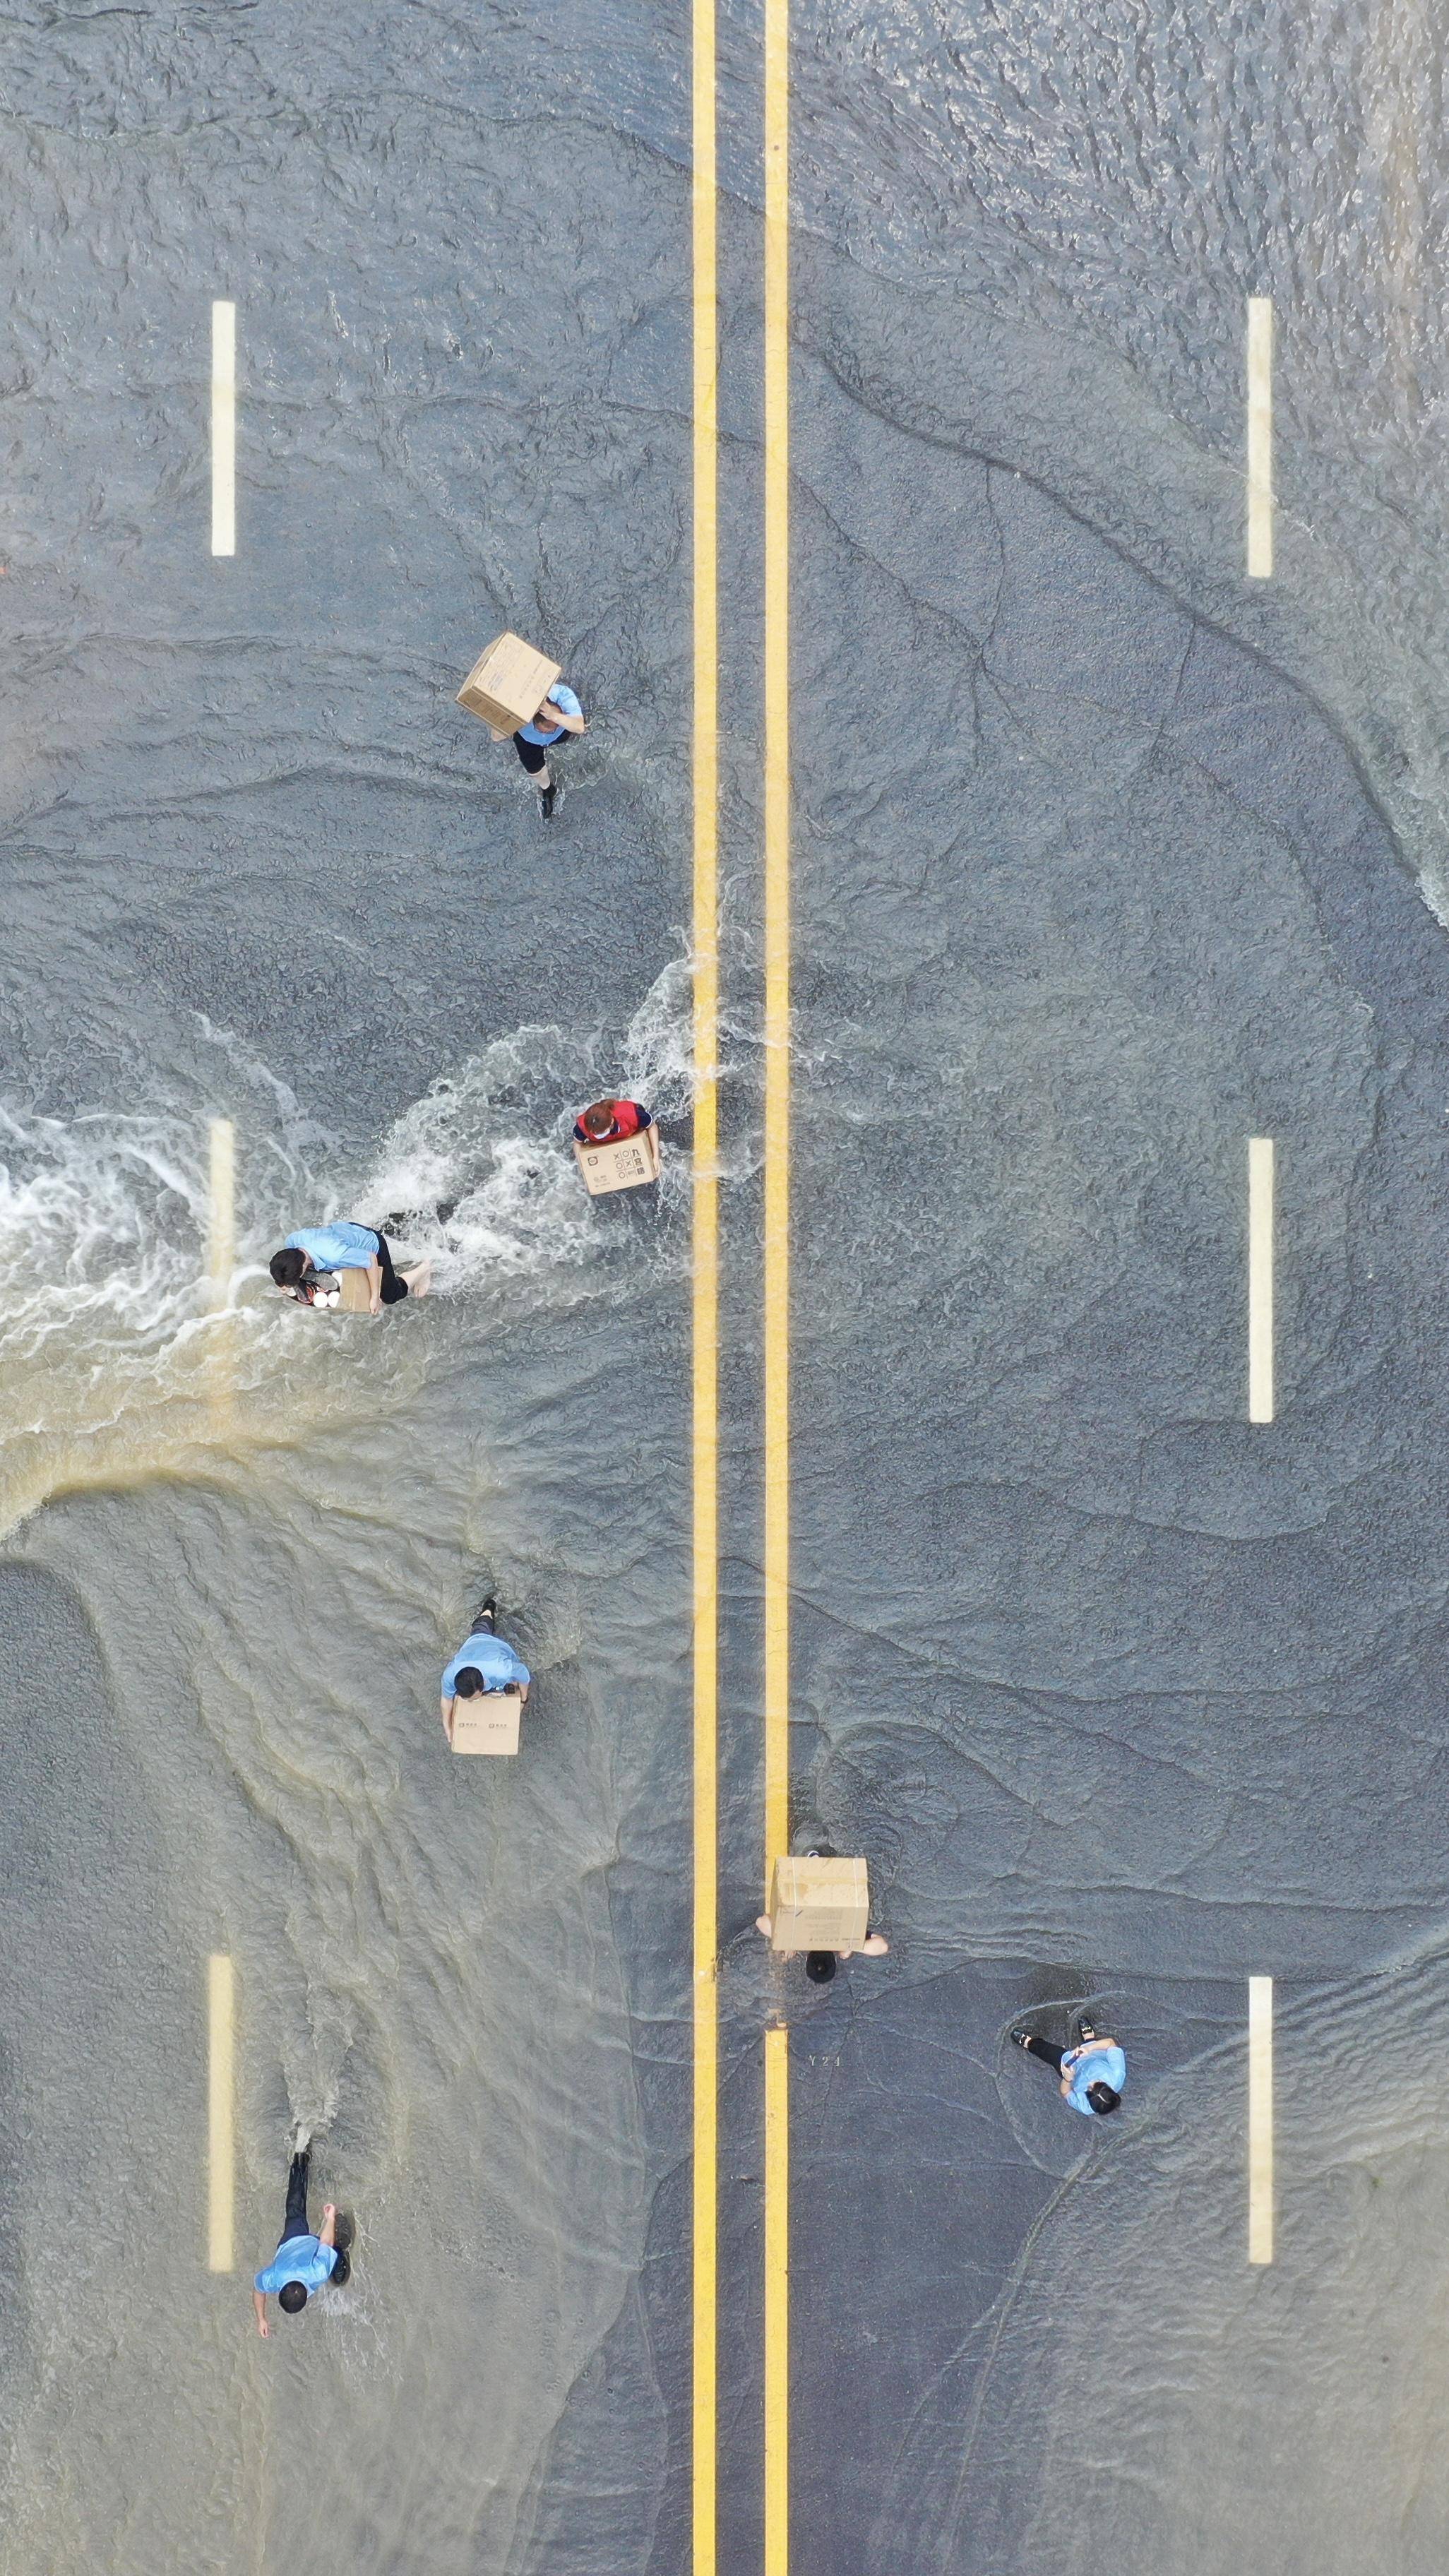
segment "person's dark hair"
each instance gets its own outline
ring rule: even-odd
[[[1120,2102],[1120,2095],[1107,2083],[1098,2080],[1087,2088],[1087,2098],[1094,2112],[1099,2115],[1106,2115],[1116,2110]]]
[[[291,2280],[284,2285],[279,2294],[279,2306],[288,2313],[295,2315],[305,2307],[308,2299],[308,2290],[301,2281]]]
[[[837,1973],[837,1960],[834,1952],[817,1950],[807,1952],[805,1964],[807,1977],[814,1982],[823,1983],[831,1981]]]
[[[461,1669],[455,1678],[455,1695],[469,1698],[482,1693],[486,1687],[483,1674],[475,1667],[468,1666]]]
[[[273,1282],[280,1287],[294,1287],[299,1284],[304,1274],[304,1255],[300,1249],[293,1247],[284,1247],[272,1256],[269,1267]]]
[[[599,1101],[585,1110],[582,1121],[586,1134],[597,1140],[606,1137],[615,1123],[615,1111],[612,1103]]]

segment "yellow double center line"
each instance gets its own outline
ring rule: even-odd
[[[717,1160],[718,914],[717,238],[715,0],[693,0],[693,233],[694,301],[693,461],[694,575],[693,1051],[695,1083],[693,1191],[693,1479],[694,1858],[693,2371],[692,2422],[694,2576],[713,2576],[716,2567],[718,2082],[717,1909],[718,1370],[719,1241]]]
[[[693,1180],[694,2132],[693,2132],[693,2576],[716,2576],[718,2456],[717,2458],[718,1994],[718,1353],[719,1283],[716,1056],[718,1039],[718,539],[717,539],[717,317],[716,0],[693,0],[693,269],[694,269],[694,887],[693,888],[695,1155]],[[765,696],[764,1301],[764,1719],[765,1878],[789,1843],[789,1177],[790,1177],[788,0],[765,0]],[[765,2084],[765,2576],[788,2576],[788,2033],[781,2027],[766,2033]]]

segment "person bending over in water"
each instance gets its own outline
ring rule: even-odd
[[[271,1258],[270,1271],[274,1284],[295,1297],[311,1276],[355,1268],[367,1271],[369,1286],[369,1311],[376,1316],[382,1304],[394,1304],[409,1295],[408,1283],[395,1271],[388,1239],[381,1230],[347,1220],[294,1232]]]

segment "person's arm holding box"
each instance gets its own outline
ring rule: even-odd
[[[581,735],[586,729],[586,720],[581,713],[572,713],[551,696],[545,700],[534,720],[539,727],[559,725],[573,735]]]

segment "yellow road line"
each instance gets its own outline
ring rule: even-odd
[[[1275,1151],[1272,1138],[1250,1138],[1248,1149],[1248,1417],[1251,1423],[1268,1423],[1274,1419],[1274,1219]]]
[[[790,1407],[789,1403],[791,914],[790,908],[789,541],[789,0],[764,0],[764,1004],[765,1079],[763,1204],[764,1440],[764,1792],[766,1903],[775,1857],[789,1847]],[[789,2576],[788,2033],[774,2028],[765,2037],[764,2576]]]
[[[208,2170],[209,2174],[208,2263],[212,2272],[230,2272],[234,2267],[234,1977],[231,1957],[212,1953],[208,1966]]]
[[[212,302],[211,459],[211,549],[213,556],[230,557],[235,555],[235,304],[229,301]]]
[[[715,0],[693,0],[693,657],[694,711],[693,902],[693,1054],[694,1082],[692,1361],[693,1451],[693,1827],[694,1851],[693,1992],[692,2576],[715,2576],[717,2541],[717,2334],[718,2080],[717,1909],[718,1385],[719,1223],[717,1161],[718,920],[717,225]]]
[[[1271,1977],[1255,1976],[1248,1979],[1248,2258],[1251,2264],[1271,2264],[1274,2251],[1273,1985]]]
[[[764,220],[764,967],[764,1560],[765,1902],[774,1858],[788,1847],[789,1618],[790,968],[789,513],[789,343],[788,0],[764,0]]]
[[[1247,299],[1247,572],[1250,578],[1267,578],[1273,573],[1273,526],[1272,385],[1273,307],[1271,298],[1259,297]]]
[[[765,2178],[764,2416],[765,2420],[764,2576],[789,2576],[789,2037],[787,2029],[778,2026],[765,2032]]]

